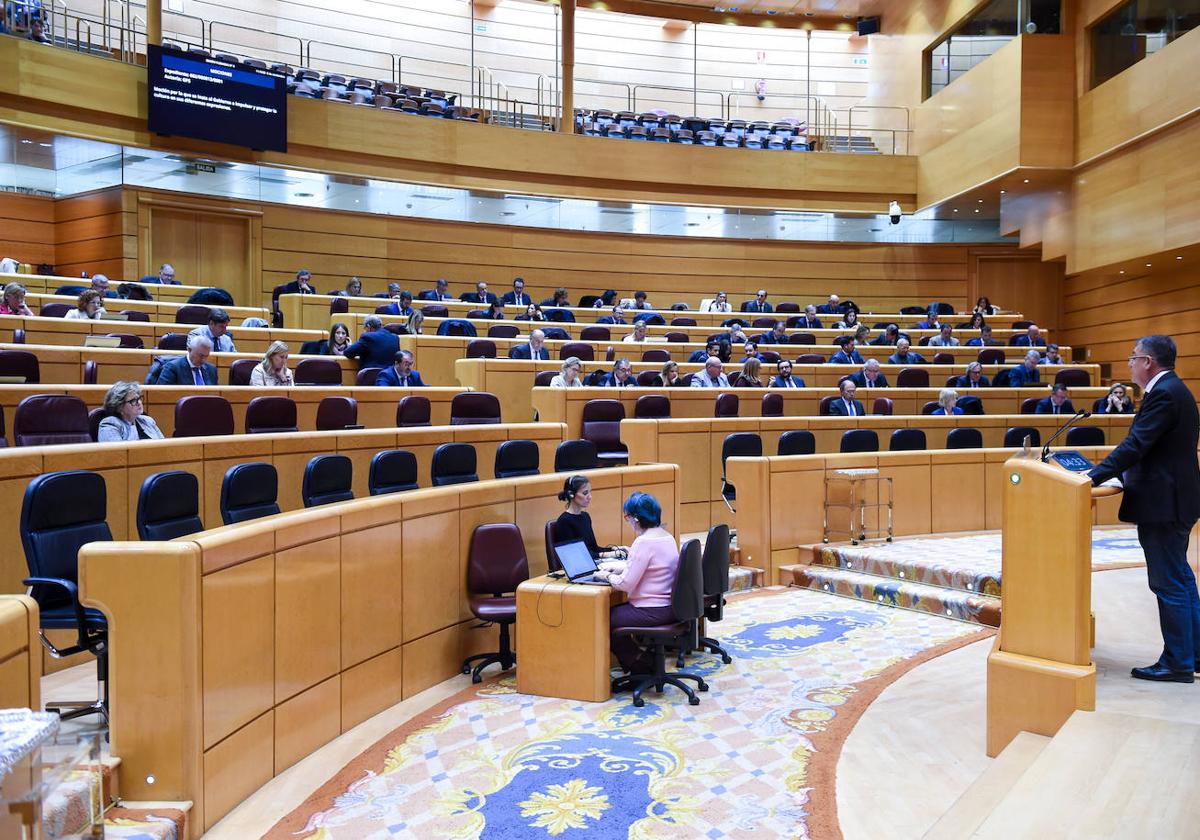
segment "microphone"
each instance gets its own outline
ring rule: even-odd
[[[1040,460],[1044,463],[1048,460],[1050,453],[1050,448],[1054,441],[1081,419],[1085,419],[1091,416],[1091,412],[1081,408],[1077,413],[1058,429],[1055,433],[1046,443],[1043,447]]]

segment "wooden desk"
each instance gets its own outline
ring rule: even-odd
[[[624,602],[625,594],[611,587],[573,584],[545,575],[523,582],[517,589],[517,688],[521,693],[603,703],[611,697],[610,682],[609,612],[612,606]]]

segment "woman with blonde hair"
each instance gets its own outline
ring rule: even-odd
[[[952,389],[947,388],[940,391],[938,401],[939,407],[932,412],[932,416],[963,415],[964,413],[963,409],[957,406],[958,395],[956,391]]]
[[[656,387],[684,387],[684,377],[679,373],[678,362],[671,360],[664,363],[659,374],[654,383]]]
[[[756,357],[752,357],[745,360],[742,369],[735,382],[735,387],[765,387],[760,377],[761,361]]]
[[[5,285],[3,289],[3,299],[0,305],[0,314],[31,316],[34,314],[24,301],[28,290],[20,283],[12,282]]]
[[[268,347],[261,364],[254,367],[250,379],[250,386],[269,387],[290,387],[294,385],[292,373],[287,367],[289,348],[285,342],[276,340]]]
[[[419,310],[412,313],[406,324],[406,330],[409,335],[421,335],[423,322],[425,318],[424,314]]]
[[[550,387],[562,388],[571,387],[582,387],[581,369],[582,363],[580,358],[572,356],[563,360],[560,373],[554,376],[550,383]]]

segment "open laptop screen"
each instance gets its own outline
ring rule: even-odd
[[[584,541],[573,541],[567,543],[555,545],[555,549],[568,579],[574,579],[592,574],[598,569]]]

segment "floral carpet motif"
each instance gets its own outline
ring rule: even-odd
[[[793,588],[731,597],[724,622],[710,626],[734,658],[730,666],[709,655],[688,657],[689,670],[702,674],[712,688],[692,707],[681,692],[648,693],[644,708],[634,708],[627,693],[602,704],[519,695],[511,675],[464,691],[390,735],[355,760],[268,833],[268,837],[328,840],[405,837],[436,838],[744,838],[837,836],[832,767],[852,720],[884,685],[915,662],[981,637],[977,627],[939,617],[847,601],[818,592]]]

